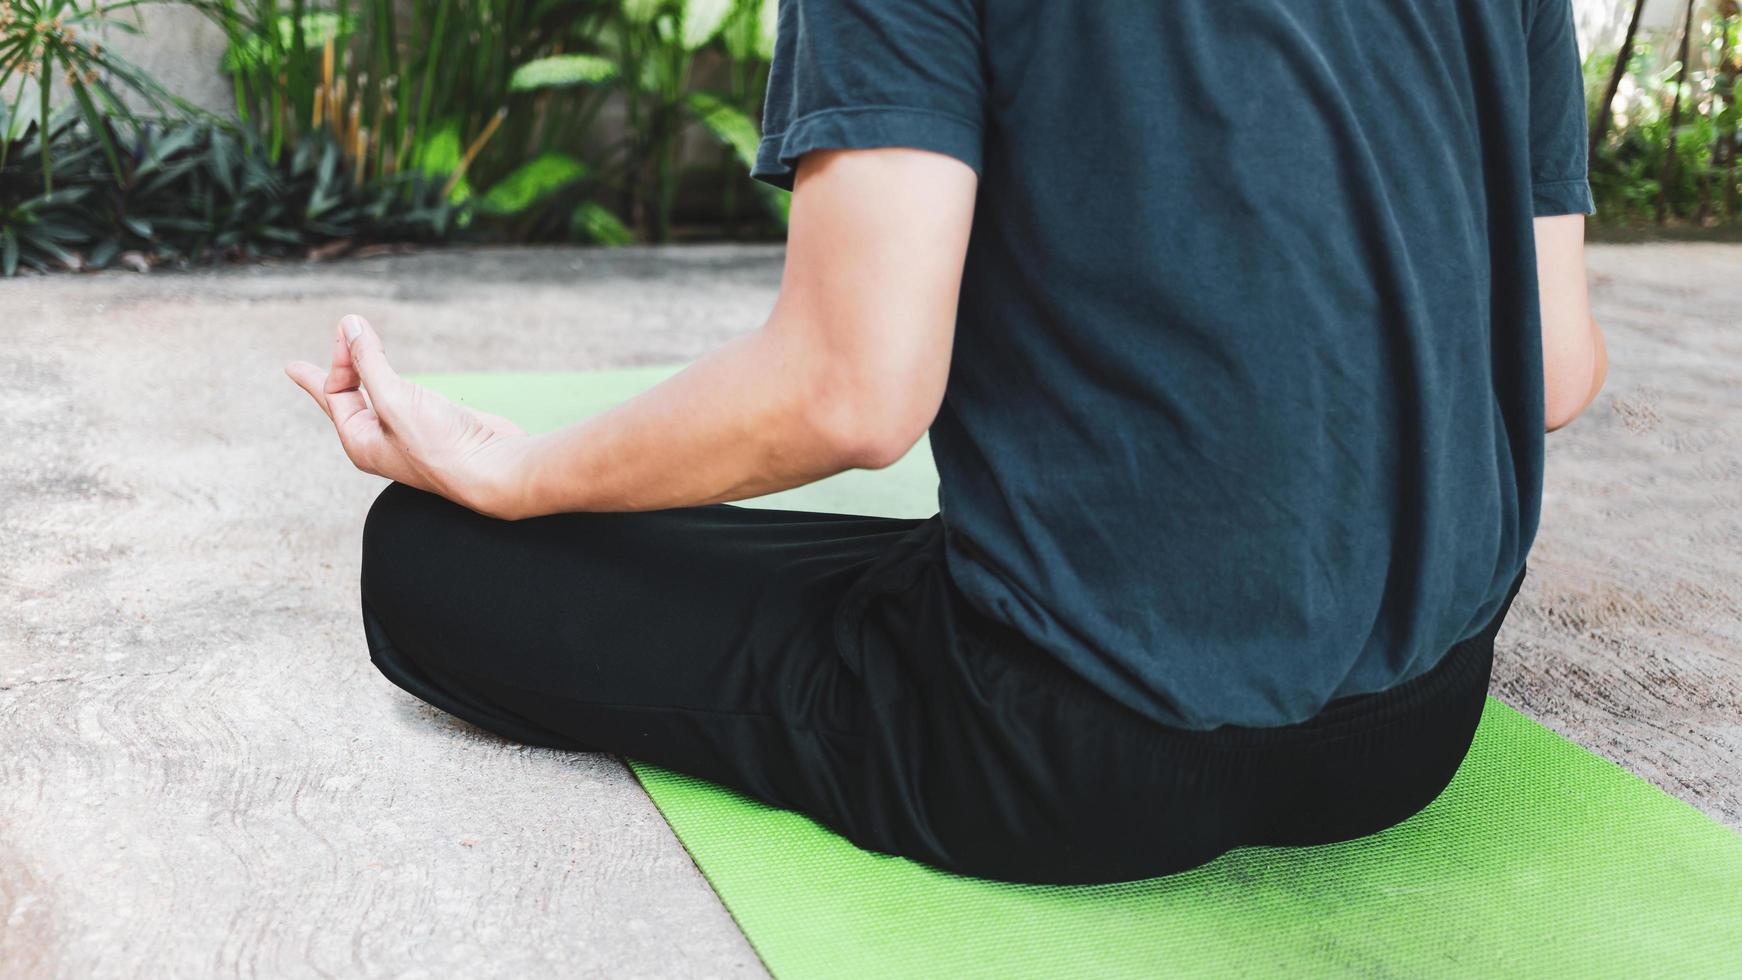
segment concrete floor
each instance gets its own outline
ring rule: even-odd
[[[518,748],[450,721],[388,685],[368,664],[354,601],[361,517],[379,482],[349,470],[325,422],[278,370],[287,358],[322,356],[333,320],[352,309],[373,317],[402,371],[578,369],[683,360],[760,321],[777,286],[779,251],[762,247],[608,251],[450,251],[317,266],[286,265],[186,274],[67,276],[0,282],[0,974],[9,977],[245,976],[758,976],[760,964],[635,781],[615,759]],[[1502,637],[1496,695],[1739,830],[1742,809],[1742,247],[1680,244],[1595,248],[1596,298],[1615,362],[1609,387],[1587,418],[1552,438],[1546,512],[1530,579]]]

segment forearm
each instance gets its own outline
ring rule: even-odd
[[[503,518],[586,511],[650,510],[736,500],[800,486],[851,468],[877,468],[897,461],[924,433],[938,411],[947,384],[962,270],[974,211],[977,177],[971,168],[948,156],[919,150],[885,149],[807,153],[794,193],[785,268],[774,308],[765,326],[726,345],[663,383],[616,408],[562,430],[516,443],[510,466],[488,468],[494,485],[463,504]]]
[[[802,333],[771,325],[726,344],[654,388],[602,414],[527,441],[519,460],[479,509],[512,519],[564,512],[646,510],[730,501],[795,487],[871,461],[851,436],[854,421],[842,407],[840,385],[831,385],[821,358]]]
[[[1546,428],[1551,432],[1568,424],[1594,400],[1608,369],[1603,335],[1592,314],[1584,258],[1584,219],[1581,214],[1536,218],[1534,227],[1537,248]]]

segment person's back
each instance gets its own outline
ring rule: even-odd
[[[1182,0],[1153,4],[999,0],[863,5],[796,0],[782,11],[802,21],[806,53],[786,51],[797,105],[770,105],[770,130],[786,134],[763,171],[809,143],[811,130],[846,123],[912,128],[915,143],[966,157],[982,171],[948,390],[932,432],[955,578],[983,609],[1040,643],[1097,686],[1155,719],[1192,728],[1299,722],[1335,696],[1381,690],[1428,669],[1447,648],[1489,621],[1521,569],[1537,523],[1544,418],[1531,226],[1533,211],[1587,211],[1577,67],[1567,0]],[[1533,72],[1552,82],[1532,105]]]
[[[1518,587],[1539,514],[1544,429],[1566,423],[1594,397],[1605,363],[1582,272],[1585,118],[1568,0],[782,0],[756,176],[794,191],[782,284],[768,321],[610,412],[534,438],[396,377],[364,321],[346,321],[330,370],[292,365],[360,467],[399,481],[379,497],[364,532],[363,617],[373,662],[402,689],[491,730],[540,745],[626,752],[810,814],[862,845],[967,873],[1027,881],[1106,882],[1180,872],[1239,845],[1312,845],[1364,836],[1416,814],[1454,778],[1482,716],[1498,632]],[[941,483],[939,513],[906,519],[726,506],[739,500],[900,459],[929,428]]]

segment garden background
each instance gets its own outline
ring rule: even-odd
[[[452,241],[625,243],[682,240],[777,240],[783,232],[786,196],[747,179],[774,28],[775,0],[0,0],[0,271],[135,267],[290,255],[323,258],[404,244]],[[1741,228],[1742,13],[1736,0],[1575,0],[1592,122],[1591,168],[1601,234],[1735,237]]]

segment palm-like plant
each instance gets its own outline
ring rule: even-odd
[[[760,76],[772,51],[775,1],[771,0],[624,0],[593,34],[599,54],[557,55],[531,60],[517,68],[510,84],[517,92],[582,87],[618,93],[626,115],[626,136],[613,159],[631,222],[656,242],[669,238],[676,183],[675,169],[679,139],[694,124],[731,149],[744,167],[753,162],[759,135],[747,103],[760,96]],[[720,40],[728,59],[729,92],[696,91],[692,86],[692,70],[699,53]]]
[[[141,117],[122,99],[120,90],[131,91],[154,111],[188,111],[190,107],[164,90],[146,74],[105,47],[101,40],[106,31],[138,33],[138,26],[122,15],[142,5],[146,0],[0,0],[0,97],[8,87],[14,87],[5,131],[0,133],[0,154],[4,154],[28,122],[24,103],[33,85],[38,100],[35,115],[40,136],[40,165],[45,195],[53,192],[55,170],[51,134],[51,99],[57,80],[74,99],[80,115],[113,170],[120,168],[120,154],[107,120],[136,131]]]
[[[360,182],[384,179],[408,169],[437,180],[454,204],[473,203],[455,215],[463,224],[473,213],[503,218],[528,210],[583,178],[592,168],[555,152],[538,131],[537,113],[526,111],[536,95],[518,96],[510,83],[512,72],[530,54],[557,50],[575,32],[587,33],[616,7],[610,0],[326,0],[176,0],[199,11],[224,30],[230,42],[224,65],[234,84],[238,117],[245,127],[261,133],[273,158],[311,138],[330,138],[341,148],[345,168]],[[560,113],[571,126],[588,113]],[[491,190],[475,196],[472,186],[481,179]]]

